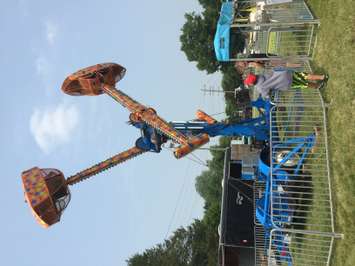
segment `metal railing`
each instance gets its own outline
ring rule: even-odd
[[[268,258],[268,265],[282,265],[313,266],[318,266],[329,265],[332,248],[334,239],[334,235],[316,232],[289,230],[272,230],[269,241]]]
[[[245,43],[245,48],[243,52],[238,54],[234,61],[242,61],[254,59],[265,61],[268,61],[278,59],[299,60],[306,61],[312,59],[317,41],[317,31],[319,27],[319,22],[317,21],[300,23],[299,22],[279,23],[264,23],[260,25],[248,24],[236,24],[231,26],[238,28],[246,40]]]
[[[230,28],[235,28],[245,37],[245,47],[243,53],[237,53],[236,57],[231,59],[231,61],[248,61],[256,59],[260,61],[269,61],[277,59],[283,59],[289,61],[298,61],[299,65],[297,70],[304,71],[308,70],[308,61],[312,59],[317,41],[317,30],[320,24],[319,20],[314,17],[304,0],[294,0],[288,3],[272,5],[256,5],[262,1],[236,1],[235,22]]]
[[[272,265],[291,265],[295,266],[324,265],[329,265],[334,239],[343,236],[334,232],[333,208],[332,202],[326,127],[325,106],[318,90],[312,89],[301,90],[293,89],[286,91],[279,91],[272,95],[271,100],[276,106],[272,108],[270,116],[270,215],[273,229],[269,232],[256,221],[255,230],[255,260],[257,266]],[[254,189],[255,200],[261,199],[264,184],[256,182]]]
[[[284,27],[270,27],[267,32],[267,39],[260,45],[264,45],[261,48],[264,50],[268,57],[278,57],[305,58],[312,58],[314,49],[316,42],[316,31],[319,25],[310,23],[308,24],[299,24],[291,25]]]
[[[255,225],[260,226],[261,226],[261,224],[257,219],[255,214],[256,214],[257,205],[257,201],[261,199],[263,196],[265,192],[265,182],[255,180],[253,188],[254,194],[254,214],[254,221]]]
[[[334,232],[333,211],[331,197],[326,131],[326,125],[324,105],[318,90],[312,89],[280,91],[272,98],[276,105],[272,110],[270,116],[270,156],[272,164],[270,165],[271,177],[271,210],[274,223],[281,227],[291,226],[297,229],[328,232]],[[293,153],[287,162],[280,166],[280,159],[293,151]],[[284,182],[279,182],[279,176],[287,173],[288,179]],[[291,221],[286,220],[284,216],[293,216]],[[299,169],[294,169],[299,161]],[[284,210],[286,203],[288,208]]]
[[[267,266],[268,260],[269,240],[268,236],[266,238],[266,233],[264,229],[261,225],[257,224],[256,224],[254,228],[255,240],[255,265],[258,266]]]
[[[287,2],[276,4],[269,4],[273,1],[265,0],[263,8],[265,10],[266,14],[271,21],[278,22],[304,21],[314,20],[315,18],[310,10],[304,0],[294,0]],[[255,8],[257,4],[259,4],[264,1],[258,0],[237,0],[235,5],[237,10],[236,9],[236,13],[242,17],[241,12]]]
[[[284,22],[299,21],[310,21],[315,19],[315,18],[305,2],[306,1],[300,0],[294,0],[291,2],[282,4],[268,5],[264,6],[267,13],[271,18],[274,21]]]

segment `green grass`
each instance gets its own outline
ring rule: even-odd
[[[277,52],[276,34],[276,33],[277,32],[271,32],[269,37],[268,50],[267,52],[271,54],[276,54]]]
[[[308,2],[316,15],[321,21],[321,25],[318,37],[318,42],[315,55],[315,63],[318,70],[327,72],[330,76],[328,85],[323,94],[325,100],[329,103],[329,107],[327,116],[328,120],[328,127],[332,183],[335,212],[336,231],[344,234],[344,239],[336,241],[331,265],[338,266],[351,266],[355,265],[355,161],[354,157],[355,143],[355,4],[353,0],[309,0]]]
[[[312,33],[311,26],[307,27],[303,27],[294,32],[270,32],[268,39],[267,53],[271,54],[288,55],[288,56],[293,55],[308,55],[308,49],[310,45],[314,45],[314,38],[312,38],[313,34]]]

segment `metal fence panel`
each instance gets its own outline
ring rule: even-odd
[[[260,225],[256,225],[254,230],[255,234],[255,265],[258,266],[267,266],[268,262],[269,239],[265,237],[265,232],[264,228]]]
[[[314,20],[315,18],[305,2],[306,1],[300,0],[293,0],[292,2],[283,4],[271,5],[266,5],[265,8],[266,12],[270,17],[271,20],[277,22],[288,22],[303,21],[307,21]]]
[[[334,237],[330,235],[321,234],[313,232],[289,230],[273,230],[269,239],[268,260],[268,265],[277,266],[289,265],[298,266],[325,266],[329,264]]]
[[[266,0],[265,4],[263,8],[269,20],[275,22],[284,22],[305,21],[314,20],[315,18],[310,10],[304,0],[293,0],[288,2],[276,4],[269,4],[273,1]],[[234,2],[237,8],[236,13],[239,14],[244,10],[247,10],[251,8],[255,8],[257,4],[263,2],[259,0],[239,0]]]
[[[237,8],[235,14],[235,23],[230,26],[237,29],[246,38],[244,52],[238,54],[232,61],[241,61],[255,59],[255,54],[259,60],[268,61],[276,59],[298,60],[305,63],[312,59],[317,40],[317,32],[320,22],[315,18],[304,0],[293,0],[292,2],[281,4],[262,6],[256,4],[261,1],[237,1]],[[254,15],[249,18],[248,17],[241,19],[237,16],[244,16],[249,13]],[[303,71],[307,70],[307,65],[303,64],[298,68]],[[264,54],[264,58],[259,56]]]
[[[273,229],[269,231],[261,226],[255,218],[255,266],[261,266],[291,266],[324,266],[329,265],[334,239],[343,236],[334,232],[333,212],[329,171],[325,107],[319,91],[312,89],[294,89],[286,91],[278,91],[272,95],[271,100],[275,105],[270,114],[270,213]],[[254,187],[255,200],[262,198],[265,192],[265,183],[256,181]],[[281,180],[280,175],[285,175]],[[310,141],[308,147],[306,141]]]
[[[304,24],[302,25],[296,25],[285,27],[270,27],[268,31],[268,35],[267,42],[264,49],[266,54],[270,57],[278,56],[279,57],[312,58],[313,54],[314,47],[316,42],[316,32],[318,25],[312,24]]]
[[[265,182],[259,181],[255,180],[257,181],[254,181],[254,189],[253,187],[254,193],[254,223],[259,226],[261,226],[260,222],[257,220],[256,215],[257,201],[261,199],[264,194],[265,190]]]
[[[327,148],[327,139],[325,113],[323,101],[318,90],[313,89],[293,90],[279,92],[273,96],[273,100],[277,106],[271,111],[270,139],[271,176],[272,191],[271,196],[271,207],[274,224],[280,227],[286,227],[291,226],[292,228],[326,232],[334,232],[333,212],[331,198],[328,155]],[[304,160],[299,170],[292,169],[296,166],[284,164],[279,167],[280,156],[284,156],[292,151],[295,151],[294,155],[287,161],[294,164],[300,160]],[[303,140],[309,136],[315,136],[315,142],[313,147],[302,146]],[[288,177],[287,182],[279,182],[279,176],[283,173],[287,173]],[[292,217],[290,220],[284,219],[285,216]]]

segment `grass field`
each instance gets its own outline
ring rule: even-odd
[[[315,60],[316,69],[327,72],[330,76],[327,88],[323,91],[324,100],[329,103],[328,116],[328,129],[330,149],[331,171],[333,192],[333,196],[335,204],[335,209],[336,231],[344,234],[344,239],[336,241],[335,249],[333,254],[332,265],[337,266],[351,266],[355,265],[355,161],[354,157],[355,143],[355,2],[352,0],[309,0],[308,2],[316,15],[321,20],[321,24],[315,56]]]

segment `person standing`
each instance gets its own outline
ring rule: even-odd
[[[323,86],[327,79],[327,75],[308,74],[301,72],[294,72],[290,70],[271,70],[270,73],[266,73],[257,75],[250,73],[245,77],[244,81],[244,85],[248,87],[255,86],[256,90],[260,93],[263,98],[267,98],[271,90],[287,90],[291,88],[296,89],[301,89],[312,88],[317,89]]]

